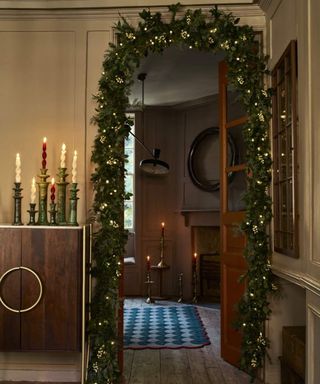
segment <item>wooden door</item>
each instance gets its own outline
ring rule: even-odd
[[[221,236],[221,355],[223,359],[232,364],[238,366],[240,358],[241,334],[233,327],[237,316],[236,306],[244,291],[244,285],[239,283],[239,277],[246,272],[246,265],[243,255],[245,244],[245,235],[239,231],[239,224],[244,220],[244,204],[241,197],[246,188],[246,177],[244,159],[244,144],[242,134],[242,128],[247,119],[243,109],[237,99],[237,93],[231,90],[227,83],[227,63],[221,62],[219,68],[219,92],[220,126],[220,148],[221,158],[220,162],[221,208],[220,226]]]
[[[57,228],[38,228],[34,229],[26,228],[22,230],[21,246],[22,250],[22,264],[36,272],[43,284],[43,295],[38,305],[30,311],[21,313],[21,350],[30,351],[42,350],[53,351],[81,351],[81,306],[82,284],[81,280],[82,258],[82,230],[78,228],[63,229]],[[21,287],[21,299],[23,308],[31,306],[39,293],[39,284],[30,273],[22,273]]]
[[[20,350],[20,315],[19,311],[21,307],[21,270],[17,269],[21,264],[21,231],[16,229],[0,228],[0,293],[2,302],[0,304],[0,351],[16,351]],[[6,308],[3,304],[7,305],[10,308]]]

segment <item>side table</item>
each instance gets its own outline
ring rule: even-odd
[[[158,266],[160,265],[153,265],[152,267],[151,265],[151,270],[157,271],[159,274],[159,296],[157,297],[153,297],[153,299],[158,300],[163,300],[167,298],[162,295],[162,285],[163,271],[167,270],[171,267],[167,265]]]

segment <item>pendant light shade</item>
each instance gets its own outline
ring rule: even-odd
[[[169,165],[165,162],[161,160],[159,160],[160,153],[160,149],[154,149],[153,152],[153,158],[151,159],[146,159],[141,161],[140,164],[140,168],[145,172],[149,174],[158,175],[164,175],[168,173],[169,171]]]
[[[137,136],[130,131],[131,135],[133,135],[138,142],[142,145],[147,152],[149,152],[152,158],[143,160],[140,162],[140,167],[142,171],[148,174],[153,175],[166,175],[169,171],[169,165],[165,162],[159,159],[160,155],[160,149],[155,148],[151,151]],[[142,111],[142,132],[144,129],[144,81],[146,77],[146,73],[140,73],[137,77],[142,83],[142,95],[141,99]]]

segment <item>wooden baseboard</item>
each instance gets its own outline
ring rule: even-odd
[[[80,384],[80,382],[48,382],[36,381],[38,382],[32,381],[0,381],[0,384]]]

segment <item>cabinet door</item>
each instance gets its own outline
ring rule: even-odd
[[[25,228],[22,233],[22,264],[31,269],[39,276],[43,286],[43,295],[38,305],[29,312],[21,313],[21,350],[29,350],[76,351],[81,349],[81,290],[82,230],[78,228],[54,228],[50,229],[44,228],[31,229]],[[32,306],[39,294],[39,283],[32,274],[22,270],[21,289],[22,308]]]
[[[10,273],[6,274],[10,269],[18,267],[21,265],[21,231],[17,229],[0,228],[0,277],[2,277],[0,291],[1,298],[6,305],[15,310],[19,310],[21,305],[20,298],[20,288],[21,270],[14,270]],[[14,351],[20,349],[20,317],[19,313],[9,310],[0,302],[0,351]]]

